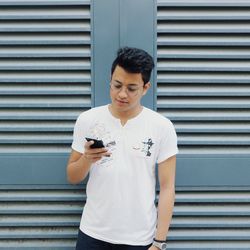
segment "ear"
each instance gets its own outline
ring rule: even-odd
[[[145,95],[150,87],[151,87],[151,83],[150,82],[146,82],[148,83],[144,84],[143,89],[143,95]]]

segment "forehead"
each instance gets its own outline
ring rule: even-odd
[[[112,76],[112,80],[122,82],[120,83],[127,84],[139,84],[144,83],[142,77],[141,73],[130,73],[126,71],[121,67],[118,64],[115,69]]]

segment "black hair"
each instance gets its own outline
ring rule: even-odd
[[[111,77],[117,65],[123,68],[126,72],[131,73],[141,73],[144,84],[148,83],[149,82],[152,70],[154,67],[154,62],[152,56],[150,55],[145,51],[141,49],[129,47],[123,47],[118,50],[116,59],[113,62],[111,70]]]

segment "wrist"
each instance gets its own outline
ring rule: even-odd
[[[90,169],[92,164],[89,160],[89,158],[88,160],[84,154],[83,154],[79,160],[78,162],[78,166],[81,170],[82,171],[83,171],[85,177],[87,175]]]
[[[162,230],[157,230],[154,236],[154,240],[165,242],[167,237],[167,231],[166,233],[164,229],[164,231]]]
[[[166,241],[166,240],[155,238],[153,240],[160,243],[165,243]]]
[[[92,163],[90,159],[86,157],[85,153],[83,153],[81,157],[83,164],[84,165],[90,166]]]

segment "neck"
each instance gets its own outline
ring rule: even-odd
[[[121,120],[121,122],[125,124],[127,120],[131,119],[137,116],[142,110],[143,108],[144,107],[140,105],[135,109],[131,111],[132,110],[124,111],[119,111],[115,109],[112,105],[111,103],[109,106],[109,109],[112,115],[117,118]]]

